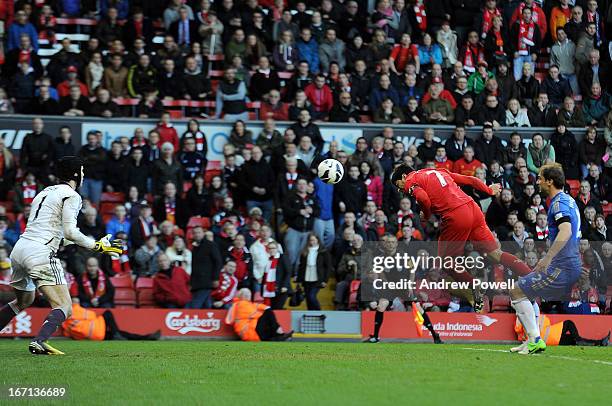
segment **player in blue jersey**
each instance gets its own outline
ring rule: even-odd
[[[511,291],[512,305],[529,338],[526,348],[517,348],[520,353],[534,353],[544,351],[546,347],[544,340],[540,339],[534,310],[530,300],[539,297],[548,300],[563,300],[569,297],[572,287],[580,277],[581,269],[579,250],[579,243],[581,236],[580,214],[573,198],[563,191],[565,183],[565,178],[561,164],[547,164],[540,168],[537,183],[542,194],[551,198],[548,214],[549,236],[550,246],[545,256],[538,262],[533,272],[525,276],[520,277],[518,281],[518,289]]]

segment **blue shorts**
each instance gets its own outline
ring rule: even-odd
[[[538,297],[546,300],[555,301],[561,301],[569,298],[572,287],[579,279],[581,271],[579,268],[576,270],[561,269],[557,267],[550,267],[544,272],[532,272],[525,276],[519,277],[518,284],[521,290],[531,299]]]

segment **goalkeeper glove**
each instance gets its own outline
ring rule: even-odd
[[[107,234],[105,237],[95,242],[94,251],[106,254],[113,256],[117,255],[121,255],[123,251],[123,242],[119,239],[117,239],[110,241],[111,234]]]

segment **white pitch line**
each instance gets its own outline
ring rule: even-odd
[[[541,356],[549,358],[554,358],[574,361],[585,362],[591,362],[608,366],[612,366],[612,362],[600,360],[583,359],[566,356],[556,355],[541,354]],[[462,350],[478,351],[495,352],[510,353],[509,351],[505,350],[478,348],[463,347]]]

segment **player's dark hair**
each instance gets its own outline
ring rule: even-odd
[[[554,187],[558,189],[563,189],[565,185],[565,177],[562,166],[557,163],[550,163],[542,166],[539,171],[539,175],[545,180],[552,180]]]
[[[395,168],[391,175],[390,179],[393,185],[395,186],[397,181],[402,180],[403,176],[408,174],[414,170],[407,165],[408,164],[402,163]]]

